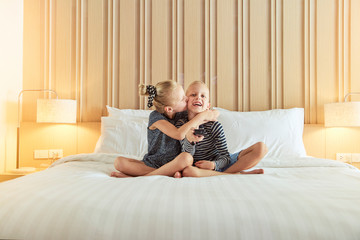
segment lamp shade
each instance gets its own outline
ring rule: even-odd
[[[44,123],[76,123],[76,100],[62,99],[37,99],[37,122]]]
[[[325,127],[360,127],[360,102],[342,102],[340,103],[333,103],[325,104],[324,107]]]

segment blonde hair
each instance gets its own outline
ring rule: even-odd
[[[157,111],[161,113],[165,113],[164,107],[167,106],[173,106],[175,102],[172,92],[178,87],[178,85],[175,81],[171,80],[165,80],[167,81],[163,81],[159,82],[154,86],[156,90],[156,94],[153,98],[152,103]],[[147,89],[147,87],[152,85],[148,85],[140,84],[139,87],[139,94],[142,96],[146,96],[151,97]]]
[[[186,92],[186,96],[188,93],[188,91],[191,86],[199,84],[203,85],[208,89],[207,85],[202,81],[199,80],[191,82],[189,86],[188,85]]]

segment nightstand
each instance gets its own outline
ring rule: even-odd
[[[360,162],[353,162],[350,164],[358,168],[359,170],[360,168]]]
[[[23,173],[14,173],[8,172],[0,173],[0,182],[2,182],[6,181],[20,177],[33,173],[46,169],[44,168],[37,168],[35,172]]]
[[[0,182],[1,182],[17,178],[26,175],[24,174],[5,173],[0,173]]]

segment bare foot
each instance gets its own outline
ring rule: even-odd
[[[180,172],[176,172],[174,175],[174,178],[181,178],[182,176]]]
[[[112,177],[121,178],[128,177],[132,177],[132,176],[124,174],[125,173],[119,172],[111,172],[110,176]]]
[[[264,172],[264,170],[262,169],[254,169],[256,170],[246,171],[242,171],[239,173],[244,174],[263,174]]]

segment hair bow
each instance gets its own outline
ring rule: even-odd
[[[149,94],[148,99],[148,105],[147,103],[148,108],[151,108],[153,105],[153,101],[157,94],[156,87],[152,85],[147,85],[146,88],[146,92]]]

